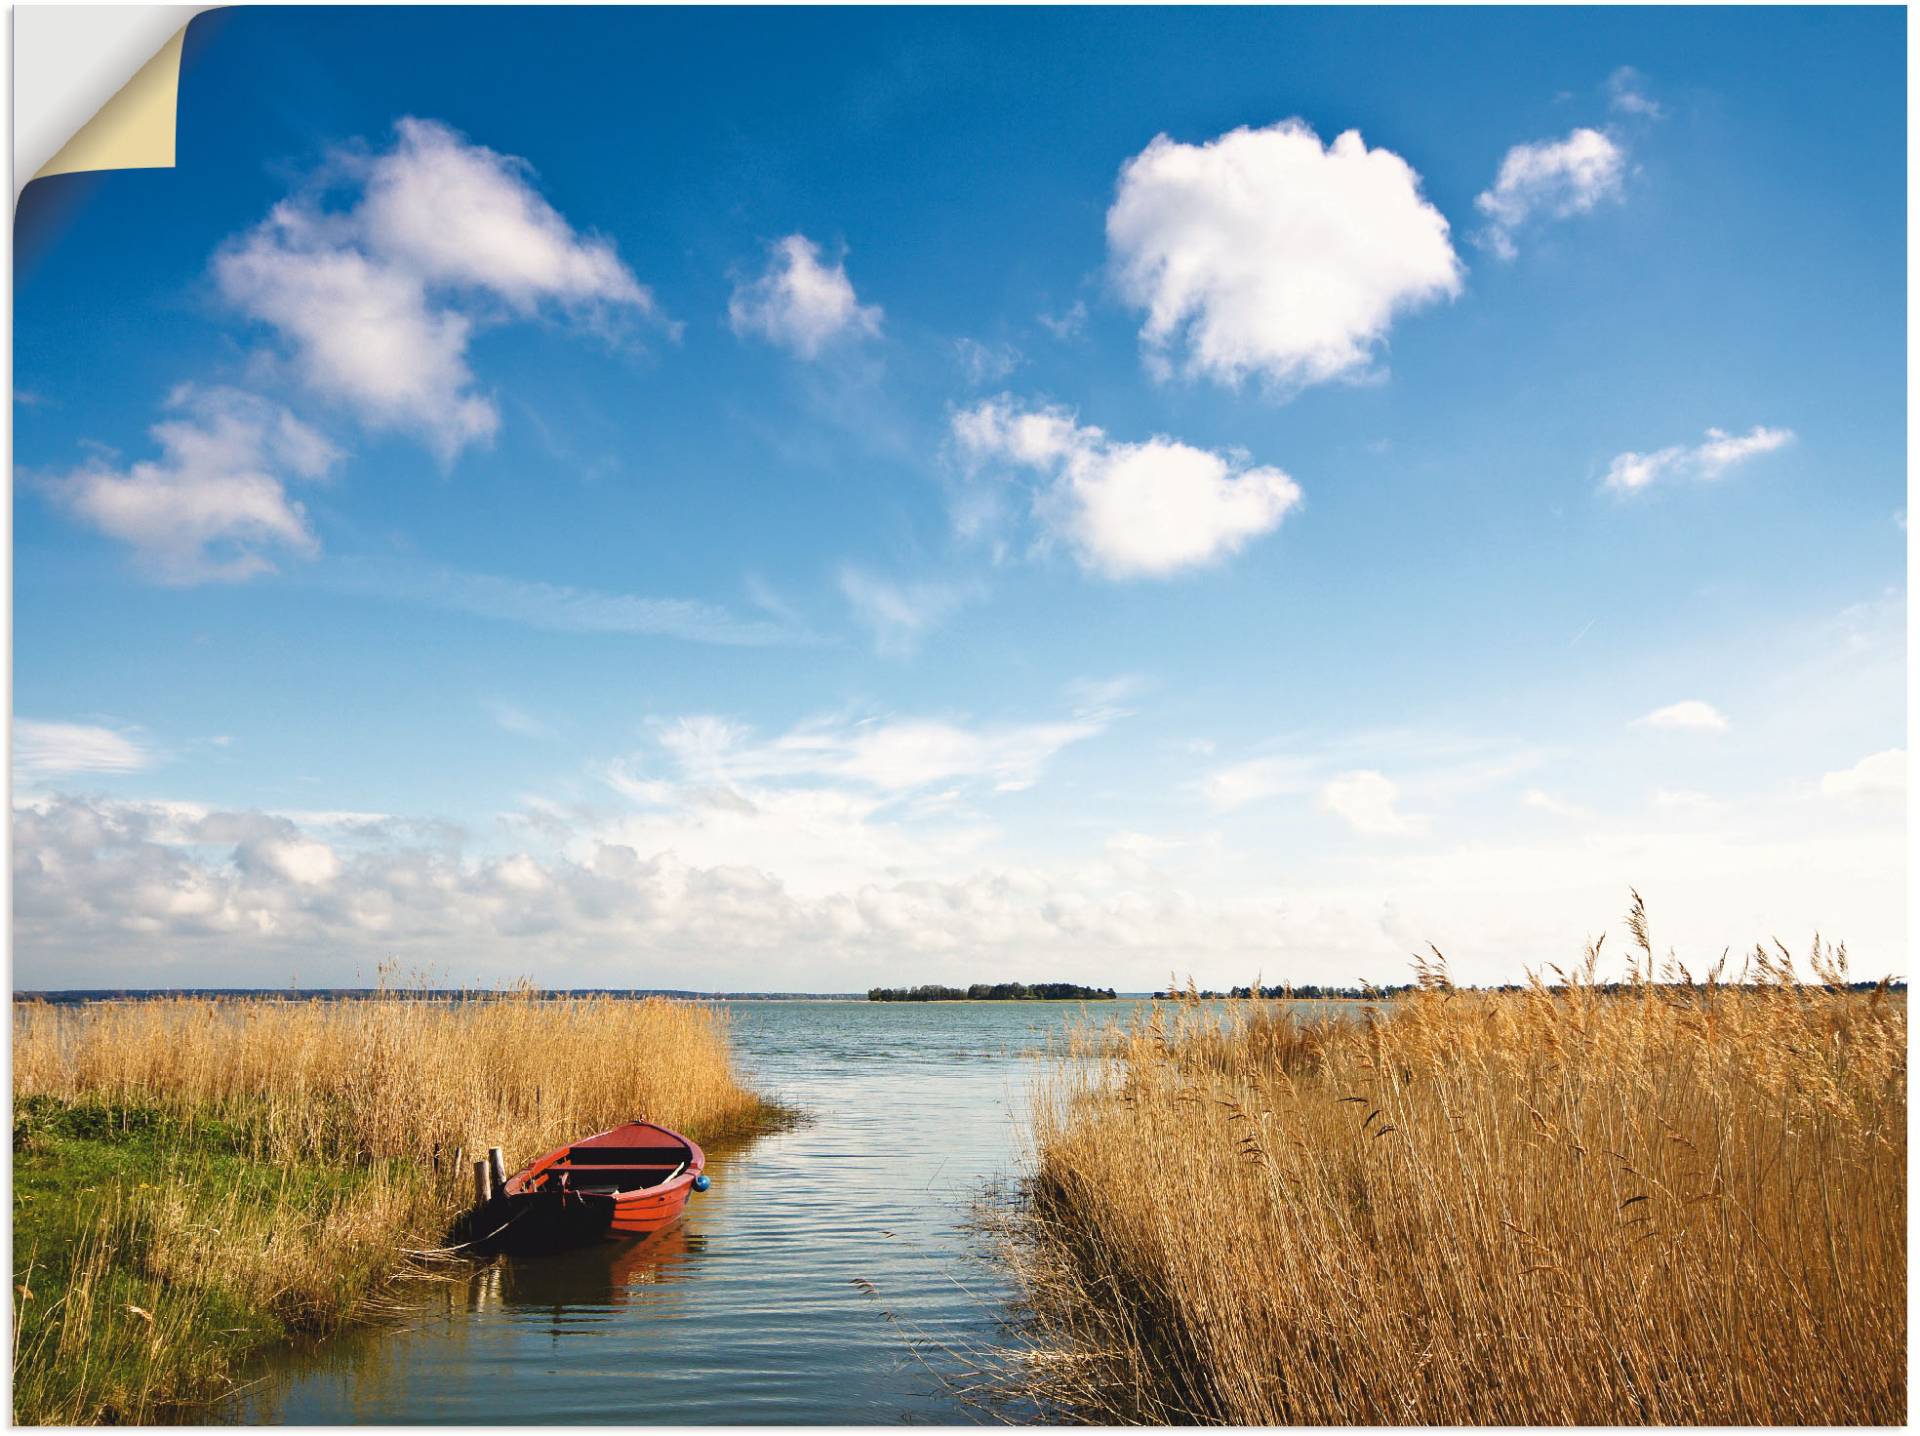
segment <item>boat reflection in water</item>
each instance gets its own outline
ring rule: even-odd
[[[600,1320],[636,1301],[658,1300],[660,1289],[687,1279],[707,1240],[681,1221],[643,1240],[585,1245],[549,1253],[504,1256],[473,1275],[469,1282],[467,1308],[470,1312],[548,1310],[567,1313],[576,1321]]]
[[[468,1388],[457,1381],[440,1393],[422,1379],[423,1368],[460,1369],[487,1364],[486,1348],[514,1329],[560,1346],[569,1335],[582,1336],[637,1310],[651,1320],[682,1315],[687,1285],[708,1240],[681,1221],[645,1239],[627,1242],[601,1242],[548,1254],[499,1257],[466,1275],[426,1286],[406,1325],[365,1327],[278,1353],[273,1364],[281,1379],[297,1371],[305,1381],[334,1387],[338,1413],[357,1413],[344,1419],[377,1419],[403,1390],[422,1421],[466,1420],[471,1415],[458,1405]],[[289,1420],[271,1384],[251,1387],[214,1417],[216,1421],[255,1424]]]

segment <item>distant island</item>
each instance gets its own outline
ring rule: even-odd
[[[1044,983],[1026,984],[1013,982],[992,984],[976,983],[965,989],[929,984],[908,988],[873,988],[868,991],[868,1000],[875,1002],[999,1001],[1113,1000],[1118,996],[1113,988],[1098,988],[1069,983]]]

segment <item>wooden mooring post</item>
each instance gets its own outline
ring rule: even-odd
[[[488,1204],[492,1196],[490,1165],[486,1159],[476,1159],[473,1164],[475,1199],[475,1208],[483,1208]]]
[[[502,1147],[494,1146],[488,1149],[488,1164],[491,1178],[492,1188],[495,1194],[504,1195],[507,1178]]]

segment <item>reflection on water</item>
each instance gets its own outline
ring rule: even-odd
[[[995,1342],[1001,1289],[996,1272],[971,1252],[960,1225],[983,1182],[1008,1174],[1017,1154],[1032,1052],[1080,1011],[1052,1004],[733,1003],[735,1042],[755,1083],[812,1114],[811,1122],[734,1152],[710,1152],[712,1186],[677,1225],[643,1243],[508,1260],[431,1290],[402,1329],[354,1334],[281,1361],[227,1413],[234,1419],[321,1423],[861,1423],[974,1419],[942,1385],[943,1353]]]
[[[549,1255],[504,1259],[481,1273],[486,1288],[470,1309],[478,1310],[490,1303],[504,1307],[579,1312],[589,1320],[604,1319],[630,1303],[656,1301],[670,1295],[660,1289],[691,1275],[690,1262],[703,1252],[708,1238],[679,1222],[647,1240],[633,1243],[607,1243]]]

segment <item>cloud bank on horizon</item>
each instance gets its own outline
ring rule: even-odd
[[[1190,970],[1204,982],[1396,980],[1413,948],[1440,941],[1466,979],[1507,980],[1578,949],[1639,885],[1678,942],[1709,947],[1822,930],[1897,968],[1904,937],[1904,396],[1866,371],[1898,345],[1899,323],[1811,292],[1682,322],[1662,295],[1726,282],[1781,296],[1766,247],[1723,252],[1731,205],[1753,226],[1797,226],[1783,190],[1824,184],[1858,272],[1898,278],[1897,156],[1838,174],[1783,146],[1752,159],[1708,108],[1775,117],[1763,75],[1605,62],[1566,105],[1509,77],[1503,119],[1447,133],[1412,128],[1379,79],[1345,71],[1336,126],[1293,115],[1283,96],[1197,128],[1198,90],[1128,116],[1049,110],[1061,154],[1102,154],[1104,179],[999,138],[1006,98],[960,80],[946,108],[979,123],[894,154],[846,113],[745,112],[693,146],[705,168],[605,135],[592,166],[570,159],[536,101],[459,125],[405,98],[438,87],[380,70],[319,140],[286,136],[248,55],[283,26],[339,56],[337,18],[257,15],[207,41],[205,90],[241,121],[184,179],[168,242],[126,268],[143,322],[130,333],[55,255],[21,282],[18,716],[14,726],[16,987],[347,980],[387,954],[461,978],[842,991],[884,978],[1060,977],[1138,989]],[[113,233],[126,204],[112,182],[73,220],[77,249]],[[1796,585],[1769,578],[1806,541],[1845,561]],[[1148,64],[1153,43],[1108,38],[1115,69]],[[1892,71],[1850,102],[1896,106]],[[1718,165],[1708,204],[1687,164]],[[1748,64],[1789,62],[1759,34]],[[85,375],[133,376],[83,400]]]

